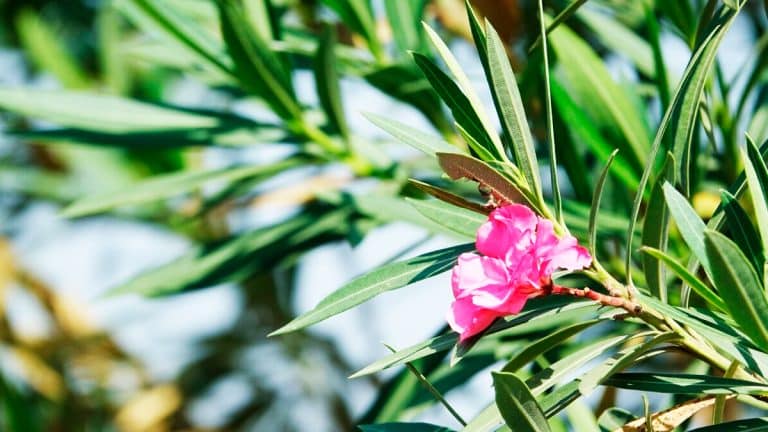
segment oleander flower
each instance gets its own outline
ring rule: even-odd
[[[447,318],[451,328],[458,332],[462,341],[484,330],[497,318],[520,312],[528,299],[544,294],[551,281],[552,274],[558,270],[575,270],[587,268],[593,259],[585,248],[577,244],[577,240],[571,235],[557,237],[551,221],[539,217],[528,207],[518,204],[511,204],[496,209],[489,215],[489,219],[477,231],[476,247],[481,254],[465,253],[460,256],[453,270],[451,279],[454,299]]]

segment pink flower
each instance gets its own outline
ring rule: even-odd
[[[447,318],[451,328],[458,332],[462,341],[484,330],[498,317],[520,312],[529,298],[543,294],[550,283],[552,274],[557,270],[577,270],[590,266],[592,258],[586,249],[578,245],[576,239],[569,235],[559,238],[555,235],[552,222],[537,216],[528,207],[518,204],[512,204],[495,209],[477,232],[476,248],[482,255],[467,253],[460,255],[452,273],[452,286],[455,299]]]

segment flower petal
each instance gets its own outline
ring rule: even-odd
[[[473,304],[470,298],[463,298],[453,302],[447,317],[447,321],[452,329],[460,334],[459,340],[462,341],[485,330],[499,315],[491,310],[481,308]]]

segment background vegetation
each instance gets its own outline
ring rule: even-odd
[[[25,335],[3,300],[0,396],[3,430],[192,430],[207,426],[222,430],[352,430],[359,424],[366,431],[397,430],[471,430],[611,430],[624,426],[660,431],[749,418],[739,431],[764,428],[768,339],[765,258],[768,247],[768,172],[764,160],[768,136],[766,3],[755,1],[472,1],[469,10],[458,0],[208,0],[0,1],[2,53],[21,53],[20,72],[0,82],[0,218],[0,294],[24,290],[45,313],[48,331],[38,338]],[[358,369],[329,340],[306,328],[381,294],[449,270],[460,252],[470,250],[488,198],[514,195],[591,246],[599,264],[594,271],[564,279],[566,284],[621,291],[643,307],[638,316],[590,302],[555,296],[532,301],[521,315],[503,320],[484,336],[461,345],[445,327],[424,343],[390,354],[354,375],[378,390],[368,408],[356,410],[344,377]],[[224,283],[235,283],[241,306],[228,329],[200,340],[179,375],[160,378],[114,339],[114,334],[88,322],[81,306],[18,254],[19,244],[36,222],[22,223],[43,202],[74,223],[132,220],[187,239],[189,246],[181,256],[114,284],[106,294],[182,298]],[[396,221],[421,227],[402,252],[377,258],[393,262],[346,284],[312,310],[294,310],[297,268],[307,253],[323,245],[345,243],[357,248],[370,234]],[[246,377],[250,390],[245,402],[210,425],[196,423],[197,402],[231,375]],[[472,376],[502,370],[487,393],[483,412],[455,414],[449,402]],[[380,94],[408,115],[367,114],[367,120],[388,134],[371,134],[350,102],[364,94]],[[254,370],[253,364],[274,362],[291,372],[284,382]],[[449,247],[413,257],[415,249],[436,235]],[[414,423],[440,409],[443,426]],[[321,417],[302,416],[308,400],[321,407]],[[408,303],[408,291],[391,294]],[[542,22],[550,31],[542,44]],[[642,392],[656,393],[650,404]]]

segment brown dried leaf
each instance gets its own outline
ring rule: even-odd
[[[437,153],[439,163],[443,170],[454,180],[465,178],[479,183],[481,189],[487,189],[496,204],[501,205],[522,201],[527,201],[519,188],[508,179],[484,162],[469,156],[451,153]],[[535,207],[534,203],[528,203],[533,207]]]
[[[653,429],[656,432],[670,432],[699,411],[715,404],[715,399],[712,395],[708,397],[693,399],[677,405],[666,410],[655,413],[651,416]],[[642,432],[646,431],[646,421],[645,417],[641,417],[626,424],[612,432]],[[729,400],[736,395],[726,395]]]

